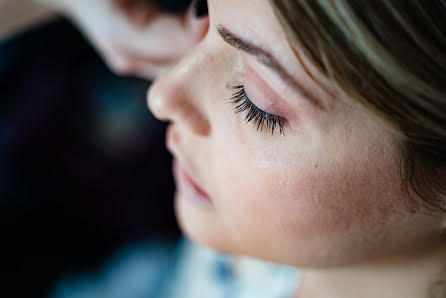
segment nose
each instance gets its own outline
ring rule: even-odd
[[[160,120],[172,122],[186,127],[194,133],[203,136],[208,136],[211,130],[209,118],[206,111],[200,86],[201,82],[200,79],[208,68],[203,66],[208,65],[206,60],[209,55],[203,54],[204,45],[205,41],[203,40],[173,68],[157,80],[149,89],[147,99],[149,108],[154,115]],[[208,24],[204,24],[202,19],[200,21],[204,27],[208,28]],[[206,39],[204,34],[202,39]]]

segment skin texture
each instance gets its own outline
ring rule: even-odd
[[[149,108],[159,119],[170,121],[167,137],[167,144],[179,165],[211,199],[211,203],[192,201],[181,182],[175,198],[177,215],[183,231],[195,241],[229,253],[246,255],[308,269],[301,292],[302,297],[368,297],[423,297],[429,283],[439,271],[445,259],[443,230],[444,215],[427,213],[410,208],[402,192],[398,173],[399,159],[395,138],[385,124],[315,71],[301,55],[302,65],[294,54],[279,23],[267,1],[210,1],[209,6],[209,31],[193,51],[152,86],[148,96]],[[219,25],[265,49],[311,94],[322,102],[321,107],[315,106],[285,80],[253,57],[227,44],[216,31]],[[235,86],[244,85],[251,102],[266,112],[285,117],[284,136],[277,129],[273,134],[265,129],[257,131],[253,124],[244,122],[245,113],[235,113],[230,100]],[[361,287],[350,287],[349,283],[365,284],[364,280],[373,285],[373,292],[361,294]],[[399,284],[396,279],[414,281],[397,295],[395,285]],[[317,82],[308,75],[306,69],[316,78]]]
[[[148,1],[98,0],[93,1],[87,0],[37,0],[44,4],[58,9],[70,17],[86,35],[104,59],[111,70],[120,75],[129,75],[151,80],[167,70],[189,51],[202,37],[207,28],[200,23],[207,23],[203,20],[194,18],[192,8],[182,14],[174,15],[165,13],[148,4]]]

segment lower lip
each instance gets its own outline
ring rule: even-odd
[[[175,158],[172,163],[174,176],[177,188],[177,191],[187,198],[188,198],[196,202],[207,203],[207,204],[211,203],[211,199],[202,189],[198,187],[195,183],[184,170]]]

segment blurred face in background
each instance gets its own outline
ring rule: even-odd
[[[209,0],[209,11],[209,29],[199,45],[151,87],[148,98],[150,109],[159,118],[170,122],[166,144],[174,156],[174,174],[177,182],[176,211],[181,226],[187,235],[199,242],[225,252],[248,255],[264,259],[297,266],[327,266],[363,262],[373,258],[386,257],[400,251],[411,252],[421,251],[440,242],[442,218],[413,211],[406,207],[398,172],[399,158],[394,135],[386,127],[384,123],[319,74],[303,55],[296,57],[268,1],[229,0],[225,1]]]
[[[39,0],[42,2],[63,12],[72,19],[89,39],[92,44],[102,56],[110,69],[120,75],[129,75],[151,80],[171,67],[201,39],[207,28],[202,24],[207,23],[203,18],[195,18],[195,7],[191,6],[185,11],[176,13],[165,11],[157,7],[155,1],[141,0],[103,0],[87,1],[65,0]],[[179,1],[184,3],[180,6],[185,6],[188,1]]]

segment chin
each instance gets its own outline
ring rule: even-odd
[[[175,195],[175,214],[180,228],[187,238],[200,245],[205,246],[223,253],[227,253],[236,254],[237,252],[232,243],[218,217],[214,209],[209,207],[197,206],[196,202],[191,202],[187,199],[182,197],[178,191]]]

